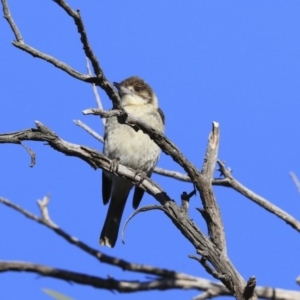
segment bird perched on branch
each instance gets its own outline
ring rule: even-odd
[[[145,173],[149,178],[160,156],[160,148],[151,140],[149,136],[140,130],[136,131],[128,125],[118,123],[118,121],[116,117],[106,119],[104,139],[104,154],[110,158],[117,161],[121,164]],[[122,105],[126,112],[140,119],[159,131],[163,132],[164,128],[164,115],[162,111],[158,106],[158,101],[156,96],[151,87],[141,78],[134,76],[124,80],[120,83],[113,83],[120,95]],[[103,204],[110,202],[105,222],[100,237],[100,244],[113,247],[116,242],[123,212],[130,191],[134,185],[128,180],[108,172],[103,171],[102,176],[102,188]],[[133,206],[135,210],[140,203],[144,193],[142,188],[135,186],[133,198]]]

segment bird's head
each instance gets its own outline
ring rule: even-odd
[[[119,83],[114,82],[114,85],[117,89],[121,98],[123,106],[134,105],[152,105],[158,108],[157,98],[154,92],[150,86],[142,79],[136,76],[133,76],[126,79]]]

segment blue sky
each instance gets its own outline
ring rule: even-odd
[[[300,44],[300,2],[294,1],[79,1],[68,1],[73,8],[80,8],[92,46],[107,77],[112,81],[120,81],[132,75],[141,76],[154,88],[166,117],[166,134],[194,164],[201,168],[212,121],[219,121],[221,130],[220,158],[233,170],[233,175],[245,185],[300,220],[300,197],[288,174],[291,170],[300,176],[299,110]],[[50,213],[53,220],[66,231],[105,253],[136,262],[163,267],[211,279],[199,264],[187,257],[195,251],[165,215],[159,212],[148,212],[133,219],[127,228],[125,246],[119,239],[114,250],[98,246],[98,239],[107,208],[102,205],[101,192],[101,170],[96,171],[79,159],[67,157],[38,142],[25,142],[37,155],[36,167],[30,168],[30,158],[22,147],[14,145],[1,145],[0,195],[39,215],[36,200],[51,193]],[[12,46],[13,34],[3,18],[0,23],[1,40],[0,76],[1,81],[0,132],[9,132],[34,127],[34,121],[39,120],[67,141],[102,149],[102,145],[73,123],[73,119],[80,119],[103,135],[102,122],[96,116],[82,116],[82,110],[95,106],[95,100],[90,86],[71,77],[43,61],[34,58]],[[300,235],[282,221],[230,189],[216,187],[215,191],[224,222],[229,256],[244,278],[256,275],[258,285],[298,290],[295,279],[300,273],[299,255]],[[52,232],[4,206],[0,206],[1,259],[28,261],[105,277],[109,275],[117,279],[140,279],[144,278],[99,263],[65,242]],[[53,1],[19,1],[9,0],[11,11],[24,39],[28,44],[65,62],[81,72],[86,72],[85,57],[73,22]],[[0,296],[4,299],[50,299],[40,289],[45,288],[53,289],[77,299],[152,299],[156,297],[162,299],[189,299],[196,295],[197,291],[166,291],[123,295],[39,277],[32,274],[6,273],[0,275]],[[178,202],[183,191],[191,191],[192,185],[153,175],[154,179]],[[205,231],[205,225],[195,208],[202,206],[198,198],[192,198],[190,216]],[[164,168],[182,171],[169,157],[162,155],[158,165]],[[100,91],[105,108],[111,108],[110,100]],[[123,223],[133,210],[129,202],[124,213]],[[146,194],[141,204],[152,204],[156,201]]]

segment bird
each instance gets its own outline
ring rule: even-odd
[[[118,123],[117,117],[112,117],[107,119],[105,125],[103,153],[112,160],[135,170],[150,177],[159,158],[161,150],[152,139],[140,130],[137,131],[127,125]],[[132,76],[118,83],[113,83],[119,94],[122,105],[126,112],[140,119],[159,131],[164,132],[165,119],[164,114],[158,105],[158,100],[152,88],[142,79],[136,76]],[[109,203],[109,207],[99,241],[100,245],[112,248],[115,246],[122,217],[126,202],[130,192],[134,185],[131,181],[106,171],[102,171],[102,198],[105,205]],[[143,197],[144,191],[141,187],[135,186],[132,205],[134,209],[137,209]]]

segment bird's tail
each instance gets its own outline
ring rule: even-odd
[[[105,221],[100,237],[100,245],[107,246],[113,248],[116,242],[121,221],[127,198],[132,187],[131,183],[127,181],[126,184],[122,184],[122,188],[117,184],[118,188],[113,190],[110,202],[109,207]]]

